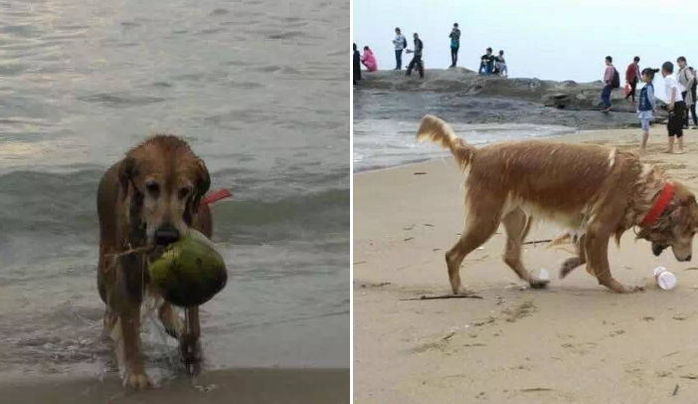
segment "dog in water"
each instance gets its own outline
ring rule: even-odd
[[[523,280],[535,288],[546,287],[547,280],[536,279],[525,268],[521,259],[521,248],[534,218],[554,220],[574,234],[577,256],[566,260],[559,271],[562,278],[579,266],[585,264],[588,272],[597,278],[599,284],[620,293],[638,290],[621,284],[612,277],[607,254],[609,240],[613,235],[619,245],[622,233],[633,227],[639,228],[637,237],[650,241],[655,256],[670,246],[678,261],[690,261],[692,253],[692,240],[698,226],[698,206],[694,194],[681,184],[670,181],[662,171],[640,161],[638,155],[596,145],[569,144],[543,141],[526,141],[495,144],[477,149],[458,138],[447,123],[436,117],[427,115],[421,121],[417,136],[418,141],[430,140],[450,150],[461,168],[467,173],[465,202],[467,213],[465,228],[459,240],[445,255],[453,294],[461,292],[460,266],[465,256],[487,241],[503,223],[507,238],[503,260]]]
[[[153,298],[158,308],[158,315],[168,334],[178,339],[183,360],[191,372],[198,372],[201,357],[199,341],[200,330],[198,308],[187,308],[185,322],[176,314],[171,305],[158,296],[156,291],[148,288],[147,260],[157,257],[164,247],[175,241],[191,226],[210,238],[212,231],[212,220],[208,205],[199,203],[211,184],[209,174],[203,161],[194,154],[186,142],[175,136],[157,135],[130,150],[123,159],[109,168],[99,183],[97,202],[100,227],[100,242],[98,272],[98,285],[99,293],[106,306],[104,318],[105,333],[114,338],[117,357],[125,385],[138,389],[150,386],[151,382],[146,374],[140,347],[140,324],[142,305],[145,297]]]

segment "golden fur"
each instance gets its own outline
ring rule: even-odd
[[[634,290],[619,283],[611,275],[607,255],[608,241],[613,235],[618,243],[623,233],[630,228],[639,225],[668,179],[659,169],[642,163],[637,155],[596,145],[533,141],[510,142],[490,145],[477,149],[458,138],[448,124],[436,117],[427,115],[421,121],[417,136],[418,141],[430,140],[450,149],[460,167],[467,172],[466,187],[466,209],[468,213],[464,232],[458,242],[445,254],[452,291],[457,294],[461,288],[459,269],[465,256],[488,240],[502,222],[507,236],[504,260],[520,278],[534,287],[544,287],[548,282],[536,279],[525,269],[521,259],[521,247],[534,218],[552,220],[566,227],[575,240],[577,256],[566,260],[560,270],[561,278],[582,264],[587,264],[587,271],[598,279],[599,283],[616,292],[626,292]],[[698,207],[694,195],[684,185],[675,182],[674,196],[662,215],[653,225],[640,229],[638,237],[651,241],[653,252],[657,255],[670,245],[678,261],[690,260],[693,236],[698,225]]]
[[[116,343],[116,354],[125,385],[138,389],[152,385],[145,372],[139,341],[141,309],[144,298],[150,295],[157,303],[159,317],[168,333],[178,339],[185,363],[197,372],[200,357],[198,308],[186,309],[186,327],[170,305],[161,298],[156,291],[148,288],[148,274],[145,261],[157,255],[167,243],[174,241],[191,225],[210,238],[212,231],[210,211],[206,205],[199,206],[200,199],[208,191],[210,180],[206,166],[191,150],[185,141],[173,136],[158,135],[131,149],[124,158],[106,171],[99,185],[97,202],[100,227],[100,243],[98,273],[98,287],[100,295],[106,306],[104,318],[105,334],[112,336]],[[153,252],[123,254],[126,250],[153,246]]]

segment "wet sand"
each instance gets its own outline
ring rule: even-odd
[[[54,404],[107,403],[232,403],[342,403],[349,402],[349,369],[232,369],[216,371],[205,372],[193,382],[187,378],[174,379],[157,388],[141,392],[135,392],[124,389],[117,377],[110,377],[101,382],[94,379],[71,379],[55,377],[31,381],[0,382],[0,396],[5,403],[50,403]]]
[[[528,245],[523,256],[529,270],[548,269],[553,280],[546,290],[529,290],[501,260],[505,240],[501,231],[465,259],[460,273],[465,285],[478,293],[483,299],[403,300],[450,293],[443,253],[455,243],[463,225],[463,178],[450,157],[421,163],[355,175],[354,212],[354,398],[360,403],[462,402],[573,403],[606,402],[621,403],[694,402],[698,389],[698,347],[695,323],[698,313],[693,303],[698,297],[698,267],[694,262],[678,263],[669,250],[654,258],[646,241],[635,241],[633,231],[626,232],[619,247],[609,244],[609,258],[613,275],[624,284],[648,286],[644,292],[626,295],[613,294],[601,286],[581,267],[563,280],[556,279],[560,263],[573,254],[571,246]],[[646,161],[663,167],[675,179],[698,191],[698,147],[693,139],[698,131],[686,131],[689,153],[682,155],[662,154],[665,138],[663,127],[653,126]],[[631,149],[638,148],[638,129],[585,132],[565,137],[564,141],[589,141]],[[678,287],[670,292],[657,289],[650,278],[653,267],[663,265],[678,276]],[[527,240],[549,239],[560,234],[558,226],[540,223],[534,226]]]

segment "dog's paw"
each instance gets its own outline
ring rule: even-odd
[[[124,378],[124,386],[131,388],[135,390],[141,390],[146,389],[153,386],[148,376],[143,372],[128,372]]]
[[[533,279],[529,282],[531,288],[536,289],[541,289],[546,288],[549,283],[549,280]]]

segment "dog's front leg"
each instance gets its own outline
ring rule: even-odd
[[[185,310],[185,330],[179,338],[180,344],[180,351],[182,356],[182,360],[186,366],[187,370],[190,375],[197,375],[200,371],[200,366],[202,358],[199,337],[200,339],[199,309],[197,305],[194,307],[190,307]]]
[[[142,355],[140,351],[140,338],[139,334],[140,326],[140,310],[138,306],[118,315],[121,329],[121,343],[124,371],[124,376],[123,380],[124,384],[135,389],[143,389],[152,385],[145,371]]]
[[[617,281],[612,277],[608,260],[608,245],[610,238],[610,232],[604,231],[603,229],[591,227],[586,235],[585,246],[587,257],[587,271],[596,277],[599,283],[617,293],[627,293],[639,290],[638,288],[633,288],[627,287]]]

